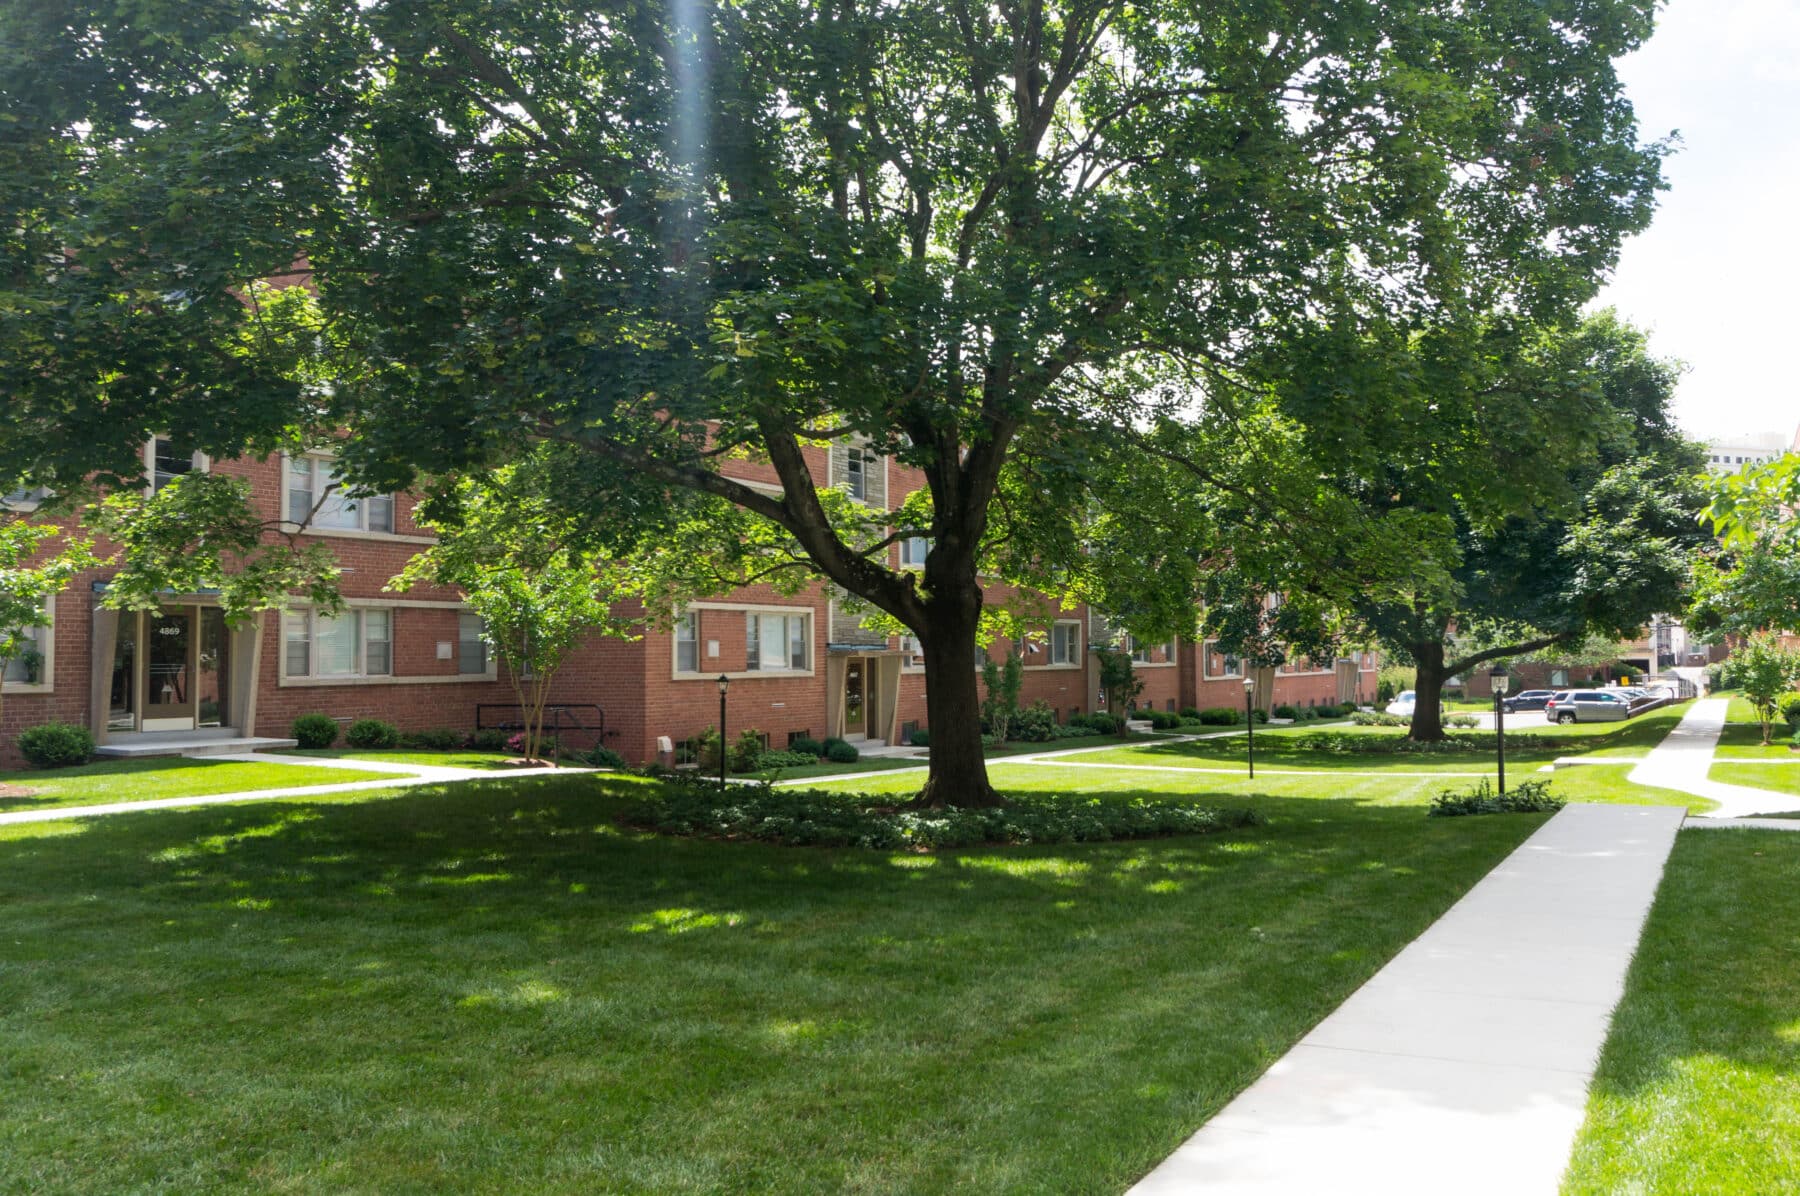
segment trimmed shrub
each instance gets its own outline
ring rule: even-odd
[[[764,751],[759,756],[759,769],[764,770],[812,766],[818,763],[817,756],[790,750],[786,751]]]
[[[296,740],[300,748],[319,749],[331,747],[338,739],[339,727],[335,720],[323,713],[308,713],[297,717],[290,726],[290,737]]]
[[[1052,738],[1056,740],[1090,737],[1094,733],[1089,726],[1072,723],[1065,725],[1053,727]]]
[[[1470,714],[1459,714],[1444,715],[1441,723],[1447,728],[1471,729],[1479,726],[1480,721],[1477,716]]]
[[[1266,724],[1270,718],[1270,713],[1260,708],[1255,708],[1253,712],[1254,721],[1259,724]]]
[[[693,779],[666,783],[657,795],[627,808],[620,818],[628,825],[668,834],[756,840],[783,845],[926,850],[977,845],[1086,842],[1210,833],[1263,824],[1265,820],[1253,811],[1142,801],[1128,802],[1065,796],[1031,796],[997,809],[894,810],[890,807],[861,805],[834,792],[744,785],[725,790]]]
[[[46,769],[75,766],[87,762],[93,754],[95,740],[87,727],[61,722],[50,722],[24,729],[18,736],[16,742],[18,749],[34,767]]]
[[[1182,707],[1179,712],[1182,721],[1188,721],[1199,722],[1203,721],[1202,712],[1198,707],[1187,706],[1189,707]]]
[[[595,747],[586,757],[587,763],[595,767],[616,770],[624,770],[628,768],[628,764],[623,756],[615,750],[604,747]]]
[[[1273,717],[1285,719],[1294,720],[1299,717],[1297,708],[1286,703],[1274,705],[1271,712]]]
[[[496,752],[507,750],[509,737],[506,731],[495,729],[485,729],[474,732],[469,738],[469,747],[481,751]]]
[[[1494,752],[1498,737],[1492,732],[1462,732],[1449,734],[1441,741],[1416,741],[1404,736],[1364,734],[1339,730],[1320,730],[1293,737],[1285,742],[1293,751],[1315,751],[1343,754],[1422,754],[1476,752]],[[1538,733],[1508,731],[1506,741],[1509,749],[1567,751],[1578,750],[1589,741],[1581,737],[1555,737]]]
[[[1407,716],[1393,715],[1378,711],[1359,711],[1352,712],[1351,717],[1352,724],[1360,726],[1384,726],[1405,727],[1410,725],[1410,720]]]
[[[559,743],[554,735],[542,735],[537,743],[538,760],[557,756],[560,751]],[[524,756],[526,746],[524,732],[517,732],[504,740],[504,750],[512,754]]]
[[[464,736],[461,732],[447,728],[437,728],[420,731],[401,738],[404,744],[408,739],[415,745],[421,748],[440,751],[456,749],[464,742]]]
[[[1046,702],[1039,700],[1026,709],[1014,713],[1010,721],[1009,738],[1026,742],[1047,742],[1054,738],[1054,729],[1057,725],[1054,711]]]
[[[930,742],[930,735],[928,729],[916,729],[910,734],[909,741],[912,746],[919,747],[928,747]]]
[[[738,772],[758,771],[760,757],[765,753],[760,732],[747,728],[742,730],[730,749],[728,763],[731,770]]]
[[[824,755],[825,749],[824,744],[812,738],[803,736],[792,740],[786,750],[791,753],[802,753],[812,756],[815,760]]]
[[[826,757],[831,763],[846,764],[856,762],[860,755],[859,750],[853,745],[840,739],[829,742],[826,752]]]
[[[1089,732],[1097,734],[1117,734],[1121,727],[1121,721],[1111,714],[1103,712],[1096,712],[1081,716],[1082,724]],[[1076,725],[1076,720],[1071,719],[1071,725]]]
[[[1522,782],[1508,793],[1498,794],[1493,791],[1485,776],[1470,792],[1445,790],[1433,799],[1427,817],[1447,817],[1485,814],[1554,812],[1565,807],[1565,800],[1549,795],[1549,781],[1537,780]]]
[[[1800,693],[1791,693],[1782,696],[1779,700],[1778,707],[1783,720],[1791,725],[1800,726]]]
[[[1231,707],[1214,707],[1198,711],[1198,721],[1204,725],[1213,726],[1234,726],[1243,723],[1243,713]]]
[[[1172,712],[1151,710],[1146,715],[1154,730],[1173,730],[1179,728],[1181,721],[1180,716]]]
[[[360,749],[385,749],[398,747],[401,734],[395,725],[378,719],[368,718],[354,721],[345,732],[345,741],[348,746]]]
[[[1346,712],[1344,708],[1336,704],[1326,703],[1312,708],[1312,714],[1318,719],[1334,719],[1342,717]]]

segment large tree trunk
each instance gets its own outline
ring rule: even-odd
[[[1416,741],[1441,741],[1444,737],[1441,702],[1442,687],[1446,677],[1444,665],[1444,644],[1439,641],[1407,645],[1416,665],[1416,703],[1408,737]]]
[[[978,676],[974,668],[982,596],[979,585],[972,581],[966,586],[949,587],[926,604],[927,625],[919,629],[925,658],[927,706],[930,736],[928,779],[915,804],[928,807],[991,807],[1003,804],[1003,797],[988,782],[983,751]]]

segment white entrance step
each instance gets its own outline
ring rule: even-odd
[[[117,734],[95,749],[95,755],[100,758],[123,759],[162,757],[193,757],[240,754],[247,752],[285,749],[299,746],[297,740],[287,738],[243,737],[229,731],[171,731]]]

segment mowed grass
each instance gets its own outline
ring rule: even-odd
[[[1786,764],[1723,763],[1713,765],[1708,774],[1710,780],[1778,792],[1800,794],[1800,763]]]
[[[650,782],[601,774],[466,782],[364,801],[278,802],[0,828],[0,1190],[39,1192],[1118,1192],[1147,1172],[1544,821],[1542,815],[1434,820],[1390,784],[1361,778],[1316,797],[1218,786],[1217,780],[999,764],[994,779],[1017,793],[1071,788],[1126,799],[1202,798],[1263,809],[1270,824],[1217,836],[922,855],[798,849],[655,837],[618,830],[614,810]]]
[[[1770,830],[1683,830],[1670,857],[1591,1089],[1587,1117],[1562,1188],[1566,1196],[1758,1194],[1800,1191],[1800,967],[1796,967],[1795,944],[1800,941],[1800,834]]]
[[[28,791],[24,796],[6,796],[0,789],[0,812],[148,800],[387,779],[393,774],[361,770],[255,762],[176,758],[154,758],[130,760],[107,760],[69,768],[0,773],[0,787],[18,787]]]

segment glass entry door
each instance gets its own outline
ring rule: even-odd
[[[866,702],[867,670],[864,658],[852,658],[846,662],[844,706],[844,737],[866,735]]]
[[[198,639],[195,608],[179,608],[145,615],[142,653],[145,685],[141,728],[146,731],[192,730],[196,726],[198,689],[196,683]]]

